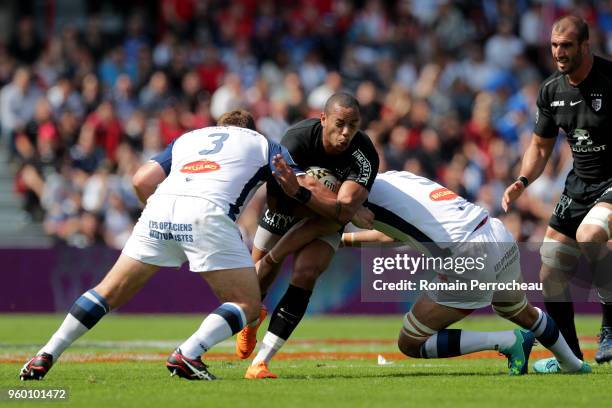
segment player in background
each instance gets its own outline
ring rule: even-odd
[[[194,380],[215,380],[200,356],[216,344],[238,332],[249,322],[257,321],[260,309],[260,294],[258,282],[249,251],[243,243],[235,221],[253,192],[264,182],[272,179],[272,158],[278,153],[288,161],[294,172],[303,174],[296,166],[285,148],[268,140],[254,130],[254,120],[248,112],[239,110],[226,113],[219,119],[219,126],[204,128],[183,134],[162,155],[160,168],[169,172],[168,176],[150,196],[140,218],[116,263],[100,283],[77,299],[60,327],[34,357],[27,362],[19,373],[22,380],[41,380],[67,347],[93,327],[104,315],[124,304],[136,294],[161,266],[178,267],[187,260],[191,271],[198,273],[209,285],[222,304],[204,319],[200,327],[169,356],[166,365],[173,375]],[[327,209],[333,214],[336,201],[335,195],[327,199],[328,190],[321,188],[311,190],[300,187],[300,200],[311,207]],[[147,198],[146,188],[138,192],[140,197]],[[148,165],[144,171],[152,171]]]
[[[289,286],[271,315],[268,331],[263,338],[260,350],[245,374],[245,378],[259,378],[276,377],[269,370],[266,363],[282,347],[304,315],[317,279],[325,271],[339,246],[342,226],[348,222],[365,201],[378,170],[379,161],[377,152],[367,134],[359,130],[361,117],[359,104],[354,97],[346,93],[336,93],[329,98],[320,117],[301,121],[287,130],[281,142],[301,168],[318,166],[329,169],[336,174],[341,182],[337,196],[335,220],[336,229],[313,239],[295,253]],[[261,220],[254,239],[253,259],[258,262],[291,227],[300,220],[299,208],[274,184],[267,189],[273,207],[268,209]],[[249,357],[255,348],[257,325],[245,327],[237,337],[236,344],[237,355],[244,359]],[[260,322],[265,318],[265,311],[261,311]]]
[[[568,283],[582,252],[592,266],[603,312],[599,349],[594,357],[598,363],[612,361],[612,290],[608,287],[612,281],[612,259],[605,243],[609,240],[612,221],[612,147],[608,145],[612,126],[612,63],[591,53],[588,26],[581,18],[566,15],[553,24],[551,35],[551,51],[558,70],[543,82],[539,92],[535,128],[529,145],[523,157],[519,177],[504,193],[502,205],[506,211],[511,203],[518,199],[526,188],[541,175],[551,155],[560,127],[565,132],[574,160],[573,167],[566,179],[564,191],[551,216],[541,250],[542,264],[540,278],[544,285],[543,291],[546,309],[555,320],[577,357],[582,357],[574,323],[574,313]],[[556,370],[554,358],[541,362],[551,370]]]
[[[486,211],[431,180],[406,172],[388,172],[377,175],[368,199],[368,206],[375,214],[374,226],[377,231],[363,231],[343,234],[343,244],[353,246],[366,242],[402,242],[420,251],[429,252],[433,251],[450,253],[457,257],[486,253],[487,267],[481,271],[471,270],[461,274],[443,271],[444,276],[438,275],[439,282],[449,279],[468,282],[472,279],[489,282],[521,282],[521,277],[518,245],[499,220],[490,217]],[[445,358],[486,350],[499,351],[507,357],[511,375],[527,374],[529,354],[535,338],[553,353],[559,362],[560,372],[587,373],[591,371],[589,366],[575,356],[558,330],[553,319],[540,309],[530,305],[523,291],[496,292],[488,290],[456,292],[438,290],[423,293],[405,316],[398,342],[399,349],[408,356],[419,358]],[[313,218],[303,222],[287,233],[257,266],[259,279],[272,271],[271,267],[276,261],[314,237],[330,229],[327,221]],[[473,310],[491,305],[497,314],[530,331],[516,330],[497,332],[471,332],[447,327],[469,315]],[[276,158],[277,178],[288,193],[297,188],[294,177],[282,160]]]

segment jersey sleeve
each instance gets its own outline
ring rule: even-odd
[[[268,163],[271,170],[274,170],[274,166],[272,162],[273,157],[277,155],[277,154],[281,154],[287,163],[291,168],[296,175],[301,175],[305,174],[294,161],[292,156],[288,150],[283,146],[277,143],[268,140],[269,148],[269,154]]]
[[[537,107],[534,130],[534,133],[543,138],[555,138],[559,133],[558,127],[555,123],[550,107],[551,102],[545,91],[545,84],[540,89],[537,101]]]
[[[161,152],[149,159],[158,163],[163,169],[167,177],[170,172],[171,167],[172,163],[172,151],[174,140]]]
[[[352,152],[352,161],[351,170],[346,179],[353,181],[365,187],[369,192],[371,189],[378,171],[379,163],[378,154],[368,136],[363,134],[366,142],[362,144]]]
[[[281,141],[281,145],[286,148],[296,163],[303,163],[307,161],[310,154],[312,154],[312,150],[307,142],[308,138],[303,133],[307,131],[306,128],[301,127],[299,128],[291,128],[287,130]]]

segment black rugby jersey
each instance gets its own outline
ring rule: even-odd
[[[540,88],[537,104],[538,108],[534,133],[542,137],[549,138],[557,137],[559,127],[565,132],[573,154],[574,162],[574,170],[577,176],[588,182],[597,182],[608,180],[612,175],[611,169],[612,163],[611,147],[612,117],[612,62],[595,55],[592,69],[584,80],[576,86],[570,85],[566,76],[558,71],[543,82]]]
[[[362,130],[357,131],[348,148],[342,153],[335,155],[331,155],[325,152],[322,140],[322,126],[319,119],[312,118],[301,121],[289,128],[280,143],[285,146],[298,166],[304,170],[312,165],[326,168],[334,172],[340,181],[351,180],[363,186],[369,191],[371,188],[378,171],[379,161],[378,155],[371,140]],[[268,183],[268,188],[276,194],[280,193],[278,185]]]

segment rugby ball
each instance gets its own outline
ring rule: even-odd
[[[313,177],[323,184],[329,189],[334,192],[337,192],[339,187],[340,183],[334,173],[328,169],[316,166],[312,166],[306,169],[307,174]]]

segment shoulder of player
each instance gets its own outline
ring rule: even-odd
[[[298,122],[289,127],[286,131],[286,135],[291,134],[307,134],[313,130],[319,124],[320,126],[320,120],[316,118],[309,118]]]
[[[364,150],[369,152],[373,152],[377,154],[373,143],[369,136],[362,130],[358,130],[358,131],[354,137],[351,144],[352,150],[356,150],[359,149]]]
[[[556,71],[542,82],[540,88],[540,92],[544,92],[549,91],[553,89],[556,89],[562,82],[558,81],[563,78],[563,74],[559,73],[561,72]]]
[[[597,72],[604,77],[609,81],[612,81],[612,61],[602,56],[594,55],[593,70]]]

